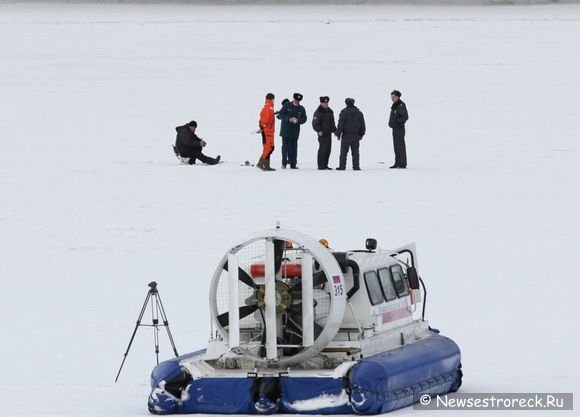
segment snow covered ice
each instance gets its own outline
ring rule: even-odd
[[[580,392],[578,359],[579,238],[580,16],[580,5],[510,6],[254,6],[122,5],[4,2],[0,4],[0,268],[3,295],[0,310],[4,319],[0,340],[2,416],[148,416],[149,374],[154,364],[153,337],[147,329],[140,329],[117,385],[112,383],[151,280],[157,281],[180,354],[204,347],[209,334],[208,288],[213,270],[229,245],[251,232],[272,227],[278,219],[286,227],[329,240],[334,249],[351,249],[373,236],[386,248],[417,242],[420,270],[428,288],[427,317],[462,347],[465,392]],[[278,103],[299,90],[310,118],[323,94],[337,113],[348,96],[355,98],[367,121],[367,133],[361,145],[361,172],[316,171],[316,137],[307,121],[299,142],[299,171],[267,173],[240,164],[258,159],[262,143],[255,131],[264,95],[272,90]],[[180,166],[173,153],[174,127],[194,119],[199,123],[198,134],[208,141],[207,154],[221,154],[227,163],[216,166]],[[406,136],[409,166],[406,171],[387,170],[394,157],[388,124],[389,91],[400,88],[410,113]],[[281,140],[277,137],[271,166],[279,169]],[[172,356],[166,337],[162,334],[162,359]],[[339,145],[334,141],[331,162],[337,164]],[[412,413],[407,407],[394,415]]]

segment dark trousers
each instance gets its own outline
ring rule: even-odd
[[[395,165],[399,167],[406,168],[407,164],[406,148],[405,139],[405,128],[403,127],[401,128],[395,128],[392,130],[393,134],[393,143],[395,155]]]
[[[341,141],[341,149],[339,163],[339,168],[346,168],[347,155],[350,149],[352,155],[353,169],[357,169],[360,168],[359,159],[359,151],[360,141],[356,139],[354,140],[347,140],[343,138]]]
[[[331,133],[318,137],[319,147],[317,157],[317,161],[318,169],[325,169],[328,167],[329,159],[331,153],[332,141]]]
[[[282,165],[285,167],[289,163],[291,167],[296,167],[297,163],[297,159],[298,139],[296,138],[282,137]]]
[[[189,164],[195,164],[196,160],[198,160],[204,163],[212,165],[217,163],[216,159],[207,156],[203,154],[201,150],[189,150],[191,149],[183,150],[183,149],[179,151],[181,157],[186,157],[190,158]]]

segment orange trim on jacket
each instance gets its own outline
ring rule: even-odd
[[[274,135],[275,131],[275,116],[274,105],[273,100],[266,100],[263,109],[261,110],[259,122],[260,129],[264,131],[268,135]]]
[[[273,100],[267,99],[262,110],[261,110],[259,122],[260,129],[262,134],[263,146],[262,158],[266,159],[270,156],[274,149],[275,125],[275,115],[274,104]]]

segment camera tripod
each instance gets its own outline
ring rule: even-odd
[[[122,369],[134,339],[137,331],[139,327],[153,327],[154,333],[154,337],[155,351],[157,364],[159,364],[159,327],[165,327],[174,353],[177,358],[178,354],[169,326],[166,314],[158,291],[156,282],[153,281],[148,284],[149,289],[131,337],[123,359],[115,380],[117,382]],[[141,321],[146,310],[149,302],[151,303],[152,324],[142,324]],[[161,316],[161,323],[159,319]]]

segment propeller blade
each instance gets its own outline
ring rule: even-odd
[[[327,280],[326,276],[323,271],[320,271],[313,274],[313,287],[316,287],[321,285],[327,282]],[[292,292],[301,292],[302,290],[302,282],[300,282],[290,288]]]
[[[281,266],[284,255],[284,251],[286,244],[287,243],[283,240],[274,239],[274,253],[275,267],[276,275],[280,270]]]
[[[251,314],[257,310],[258,308],[257,304],[254,305],[244,306],[243,306],[239,308],[239,316],[240,320]],[[222,327],[225,327],[229,325],[229,312],[225,312],[217,316],[217,319],[219,323]]]
[[[327,282],[327,278],[324,272],[322,271],[316,272],[318,273],[313,274],[313,287],[316,287],[326,283]]]
[[[258,287],[257,285],[248,273],[241,268],[238,268],[239,272],[239,277],[240,281],[241,281],[248,286],[254,289],[257,289]]]
[[[254,289],[257,289],[258,287],[257,285],[249,274],[244,270],[240,267],[238,268],[239,280],[241,281],[248,286]],[[228,271],[228,262],[226,261],[223,268],[226,271]]]
[[[322,333],[323,329],[323,327],[319,325],[315,322],[314,323],[314,337],[316,338]]]
[[[301,303],[293,306],[287,310],[290,320],[288,320],[288,324],[292,326],[293,330],[302,334],[302,326],[301,328],[302,320]],[[323,327],[319,325],[314,321],[314,334],[315,340],[323,330]],[[300,308],[300,310],[297,309]]]

